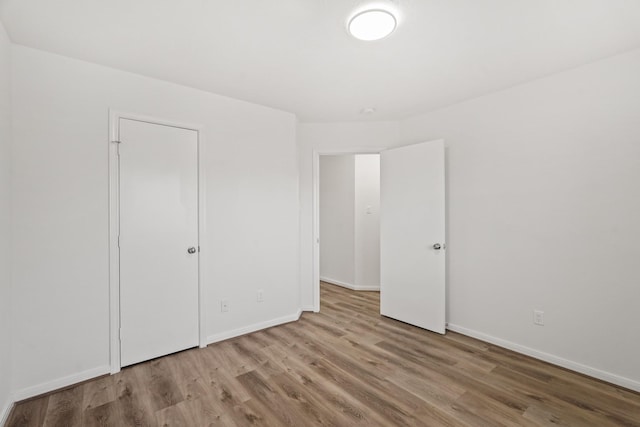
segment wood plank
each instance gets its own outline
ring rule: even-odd
[[[140,383],[142,383],[147,391],[147,395],[151,404],[152,411],[154,412],[177,404],[185,399],[174,378],[170,363],[167,358],[160,358],[154,360],[136,365],[134,369]]]
[[[88,382],[84,384],[84,394],[82,407],[84,411],[115,401],[116,397],[116,392],[114,376],[105,376]]]
[[[50,395],[46,395],[42,397],[31,399],[17,403],[13,409],[6,423],[7,427],[38,427],[44,424],[46,414]]]
[[[196,358],[191,356],[197,352],[183,352],[175,354],[174,357],[170,357],[166,359],[172,376],[177,386],[185,400],[192,400],[207,394],[207,386],[204,381],[197,366],[198,362]]]
[[[82,406],[84,385],[68,389],[52,394],[49,398],[49,402],[45,418],[44,427],[70,427],[82,425]]]
[[[17,404],[10,415],[7,426],[178,426],[258,426],[290,425],[387,426],[530,426],[539,425],[640,427],[640,394],[456,333],[441,336],[380,315],[378,292],[357,292],[335,286],[321,284],[322,313],[303,313],[298,322],[290,323],[211,345],[204,349],[193,349],[123,369],[119,374],[100,378]]]
[[[82,426],[86,427],[116,427],[124,425],[125,423],[122,416],[118,402],[112,401],[96,407],[89,407],[84,410]]]
[[[137,366],[124,368],[117,376],[116,381],[116,392],[118,408],[121,418],[125,425],[132,425],[140,427],[151,426],[155,425],[155,419],[154,410],[151,405],[150,401],[150,397],[147,389],[138,378],[135,371]]]
[[[313,370],[310,364],[318,361],[312,358],[306,360],[296,357],[291,357],[287,351],[276,344],[264,349],[276,363],[280,364],[291,378],[315,396],[321,398],[324,406],[328,408],[333,413],[338,413],[345,421],[344,425],[374,425],[382,423],[383,419],[368,410],[366,406],[356,399],[349,393],[334,383],[326,381]]]

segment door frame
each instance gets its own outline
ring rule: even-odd
[[[329,155],[347,155],[370,154],[379,154],[389,147],[355,148],[350,148],[346,147],[342,149],[320,150],[313,150],[312,175],[312,191],[313,195],[312,206],[312,225],[313,229],[312,244],[312,278],[313,282],[312,286],[313,304],[313,312],[320,312],[320,236],[319,211],[320,207],[319,202],[319,184],[320,162],[320,156]]]
[[[169,120],[133,113],[109,109],[108,169],[109,173],[109,312],[110,338],[110,371],[113,375],[121,370],[120,315],[120,254],[118,243],[120,224],[119,158],[118,149],[120,128],[119,119],[128,119],[152,124],[175,127],[190,130],[197,132],[198,224],[198,245],[200,249],[198,253],[198,326],[199,348],[206,348],[206,333],[204,329],[206,324],[205,311],[203,305],[205,299],[203,283],[205,283],[205,271],[201,262],[203,250],[202,242],[205,231],[205,174],[202,162],[204,146],[203,139],[203,126]]]

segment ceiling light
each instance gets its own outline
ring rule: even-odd
[[[371,9],[359,13],[352,17],[348,25],[349,32],[357,39],[367,41],[379,40],[389,35],[395,30],[397,23],[395,16],[391,13],[387,11],[378,9]]]

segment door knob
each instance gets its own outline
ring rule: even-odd
[[[189,254],[193,254],[196,253],[196,248],[194,247],[189,247],[187,251]]]
[[[433,249],[438,250],[442,249],[442,245],[440,243],[436,243],[433,245]]]

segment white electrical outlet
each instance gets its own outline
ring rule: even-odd
[[[228,312],[229,310],[229,301],[225,299],[221,301],[221,312]]]
[[[257,291],[257,302],[263,302],[264,300],[264,291],[261,289]]]
[[[533,315],[534,313],[533,320],[534,324],[536,325],[543,326],[544,324],[544,312],[539,310],[534,310]]]

